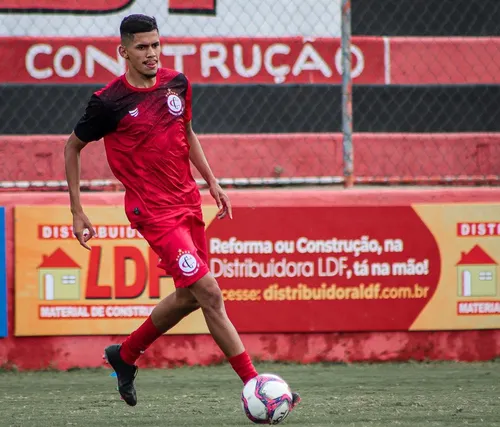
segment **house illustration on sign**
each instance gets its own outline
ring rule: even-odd
[[[58,248],[50,256],[44,255],[42,262],[38,267],[39,287],[39,300],[76,300],[80,299],[80,271],[81,267],[65,253],[62,249]]]
[[[460,261],[457,263],[458,283],[458,296],[463,297],[472,297],[493,296],[497,296],[497,264],[479,245],[475,245],[468,253],[462,252]]]

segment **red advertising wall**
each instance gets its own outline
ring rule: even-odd
[[[133,1],[130,0],[65,0],[63,3],[59,0],[3,0],[0,5],[2,11],[3,9],[24,11],[28,10],[47,11],[57,11],[64,10],[65,12],[72,11],[77,12],[81,11],[90,12],[109,12],[123,9]]]
[[[454,133],[432,134],[400,133],[355,133],[353,137],[356,152],[354,169],[357,177],[397,177],[423,181],[436,180],[436,175],[445,176],[466,177],[471,180],[475,177],[489,178],[493,181],[498,179],[500,159],[500,135],[495,133]],[[200,135],[200,139],[216,176],[229,178],[335,176],[342,176],[342,135],[337,133],[297,134],[268,134]],[[25,135],[14,136],[0,136],[0,152],[9,153],[9,156],[0,156],[0,181],[31,180],[64,180],[64,168],[63,149],[67,136],[61,135]],[[107,163],[102,142],[96,142],[89,145],[82,153],[82,158],[92,158],[92,162],[82,162],[82,179],[114,179]],[[199,174],[193,171],[198,179]]]
[[[457,264],[475,257],[487,265],[500,254],[497,241],[500,228],[493,219],[498,217],[500,188],[454,189],[435,189],[344,190],[326,189],[229,191],[238,218],[231,223],[217,222],[209,225],[210,251],[227,266],[235,261],[227,242],[218,246],[217,239],[230,242],[230,234],[236,233],[241,240],[267,235],[276,249],[277,237],[300,242],[302,237],[321,239],[328,234],[347,238],[367,233],[374,239],[391,241],[383,258],[389,265],[401,267],[400,261],[409,257],[413,259],[396,278],[385,276],[378,295],[375,284],[371,292],[382,298],[368,297],[368,283],[355,298],[352,289],[349,298],[330,286],[324,290],[336,295],[327,307],[322,307],[323,302],[311,297],[288,298],[285,287],[290,286],[301,292],[299,281],[308,288],[321,288],[321,273],[312,278],[282,277],[271,290],[267,283],[240,279],[228,271],[218,278],[224,289],[229,313],[243,333],[243,339],[252,356],[267,360],[299,361],[304,363],[321,361],[446,360],[486,360],[500,355],[499,310],[498,296],[478,297],[475,292],[484,292],[483,284],[473,284],[470,291],[456,285]],[[67,195],[59,193],[2,193],[0,203],[7,209],[7,232],[9,319],[9,337],[0,341],[0,364],[25,369],[53,367],[61,369],[101,365],[102,350],[107,344],[123,340],[123,335],[67,336],[31,336],[15,337],[14,286],[14,243],[23,246],[25,242],[14,242],[14,206],[34,206],[31,210],[36,215],[36,206],[67,206]],[[224,359],[209,334],[175,334],[161,337],[141,359],[140,366],[170,366],[180,364],[207,364]],[[123,193],[83,193],[84,206],[121,206]],[[260,311],[256,302],[228,292],[246,287],[265,290],[275,296],[265,297]],[[352,273],[343,276],[351,288],[365,275],[360,268],[352,269],[356,260],[355,253],[346,258]],[[316,260],[310,249],[288,256],[296,262]],[[378,246],[372,251],[368,242],[365,253],[370,260],[379,252]],[[270,255],[251,255],[259,262],[269,262]],[[209,196],[203,191],[204,207],[213,204]],[[324,263],[322,272],[331,277],[334,271]],[[333,228],[322,230],[322,223],[329,223]],[[35,346],[40,357],[31,357]],[[276,218],[289,218],[275,225]],[[366,281],[382,280],[367,276]],[[16,286],[25,286],[22,279]],[[286,332],[285,324],[293,325]],[[418,292],[413,285],[418,282]]]
[[[53,12],[62,10],[67,13],[68,11],[79,12],[110,13],[108,12],[124,9],[131,4],[134,0],[65,0],[63,5],[59,0],[3,0],[0,5],[2,9],[25,11],[30,11],[34,10],[47,12],[48,11]],[[215,8],[215,0],[169,0],[168,5],[171,12],[193,11],[204,10],[213,11]]]
[[[215,84],[228,83],[234,84],[263,83],[271,84],[290,83],[341,83],[341,59],[340,38],[306,38],[298,37],[266,38],[259,37],[245,38],[216,37],[212,38],[174,38],[162,39],[163,45],[160,60],[162,66],[174,68],[185,73],[193,83]],[[352,75],[354,84],[407,84],[411,85],[432,84],[494,84],[500,82],[498,66],[500,62],[500,38],[449,37],[352,37]],[[0,70],[0,83],[63,83],[80,84],[84,83],[105,84],[125,71],[125,61],[117,54],[118,38],[34,37],[0,37],[0,53],[9,66]]]

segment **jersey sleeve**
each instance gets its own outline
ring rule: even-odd
[[[107,109],[103,101],[95,94],[93,94],[88,103],[85,112],[76,125],[74,129],[74,132],[77,137],[84,142],[96,141],[102,138],[111,130],[110,126],[111,122]]]
[[[187,86],[185,98],[185,108],[184,117],[185,123],[187,123],[192,120],[192,89],[190,81],[186,78]]]

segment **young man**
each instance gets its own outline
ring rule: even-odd
[[[87,243],[96,233],[84,212],[80,200],[80,152],[89,142],[103,139],[109,165],[113,173],[125,188],[125,211],[132,227],[137,228],[160,258],[159,266],[173,277],[176,290],[157,305],[149,318],[120,345],[110,345],[105,350],[105,357],[117,374],[119,393],[128,405],[134,406],[137,402],[134,380],[137,373],[136,360],[153,342],[190,313],[201,307],[210,333],[244,383],[256,376],[257,372],[226,312],[220,288],[208,268],[205,230],[201,208],[201,197],[190,169],[190,160],[207,183],[211,194],[219,207],[217,218],[233,218],[230,201],[212,173],[199,141],[192,127],[192,92],[190,83],[182,73],[158,67],[160,51],[159,33],[155,19],[144,15],[130,15],[123,20],[120,27],[121,38],[120,55],[127,60],[128,68],[126,73],[92,95],[85,112],[77,124],[65,147],[65,165],[73,217],[73,232],[82,246],[90,250]],[[301,398],[294,392],[294,406]]]

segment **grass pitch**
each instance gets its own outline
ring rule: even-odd
[[[351,427],[424,426],[500,426],[500,361],[484,363],[427,363],[330,365],[256,364],[260,373],[271,372],[283,376],[295,390],[301,393],[303,403],[280,425],[287,426],[347,426]],[[143,426],[203,427],[214,426],[252,426],[242,412],[240,401],[241,383],[228,364],[211,367],[189,367],[160,370],[140,370],[136,382],[138,393],[138,405],[132,408],[123,403],[115,390],[116,378],[110,377],[111,369],[77,370],[66,372],[0,372],[0,426],[35,426],[46,427],[69,426],[102,427]]]

